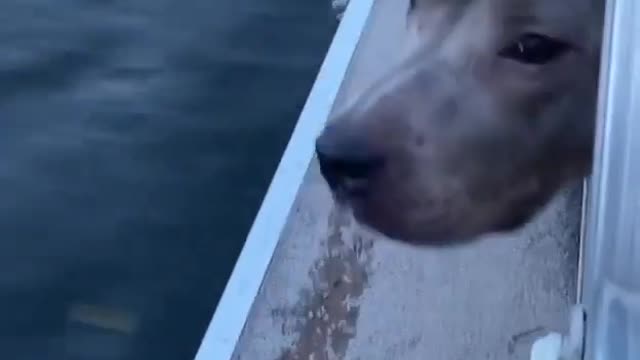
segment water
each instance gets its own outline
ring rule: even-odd
[[[192,359],[328,46],[336,25],[328,0],[3,0],[0,6],[0,359],[14,360],[103,359]]]

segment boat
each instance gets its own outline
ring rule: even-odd
[[[350,102],[395,60],[400,44],[396,41],[405,29],[405,8],[395,0],[357,0],[349,3],[306,103],[197,354],[195,360],[262,359],[573,359],[640,359],[640,223],[637,219],[640,201],[640,132],[638,91],[640,68],[640,8],[634,0],[608,0],[598,109],[596,151],[593,176],[559,194],[531,223],[515,233],[503,234],[462,247],[416,249],[363,233],[335,205],[320,175],[314,154],[314,140],[330,115]]]

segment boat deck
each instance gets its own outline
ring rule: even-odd
[[[516,233],[496,236],[459,248],[420,249],[403,245],[364,233],[342,213],[335,209],[329,192],[319,173],[315,159],[307,159],[303,166],[307,169],[283,228],[278,230],[275,250],[271,255],[267,245],[263,250],[266,262],[250,263],[248,254],[261,236],[272,236],[257,233],[256,224],[240,259],[198,355],[197,359],[370,359],[528,359],[532,340],[548,331],[566,331],[569,308],[575,302],[578,271],[581,195],[580,184],[562,194],[527,227]],[[398,0],[372,0],[372,5],[355,52],[340,87],[333,109],[338,109],[353,98],[396,60],[405,27],[405,5]],[[366,0],[358,0],[349,6],[341,27],[353,25],[369,8]],[[241,274],[252,273],[258,279],[242,283]],[[278,194],[268,194],[263,209],[268,202],[278,198]],[[270,193],[279,190],[277,173]],[[229,325],[228,338],[221,339],[225,324]],[[318,130],[326,119],[318,117]],[[314,142],[312,136],[308,138],[294,141]],[[330,51],[328,56],[337,56],[337,51]],[[262,284],[254,291],[251,284]],[[304,152],[311,153],[312,144]]]

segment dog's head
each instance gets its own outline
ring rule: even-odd
[[[359,221],[395,239],[418,244],[445,245],[467,241],[485,233],[512,230],[525,223],[567,183],[588,174],[591,165],[604,0],[414,0],[409,4],[408,19],[410,46],[402,62],[361,95],[358,100],[331,120],[317,141],[316,148],[322,172],[338,201],[350,207]]]

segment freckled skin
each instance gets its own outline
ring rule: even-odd
[[[326,144],[347,137],[366,143],[372,151],[384,156],[385,166],[368,180],[368,190],[365,195],[340,197],[339,201],[349,206],[360,222],[396,240],[422,245],[453,245],[470,241],[485,233],[514,230],[524,224],[564,186],[588,174],[591,167],[604,0],[467,0],[463,1],[417,0],[408,13],[412,41],[404,60],[370,88],[354,103],[332,119],[322,135]],[[530,32],[544,34],[569,45],[559,58],[542,65],[528,65],[500,55],[500,50],[510,45],[521,35]]]

